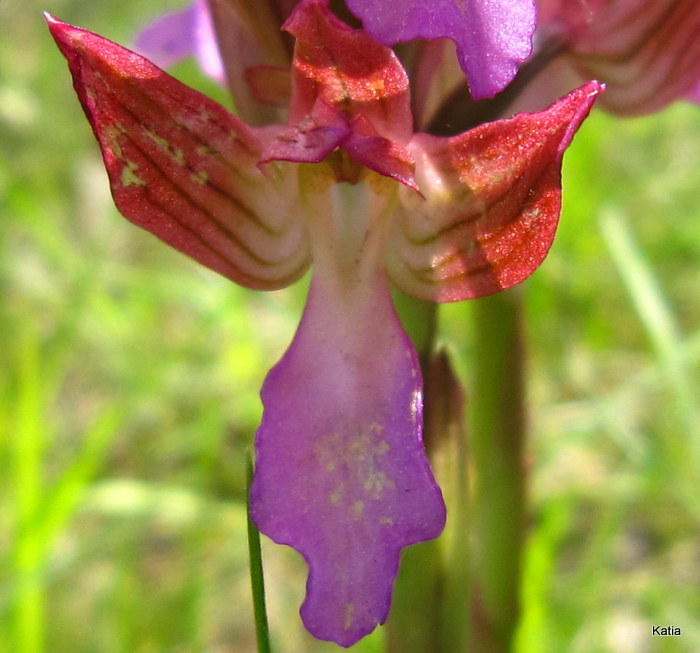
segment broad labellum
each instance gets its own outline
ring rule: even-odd
[[[312,279],[303,317],[290,348],[267,376],[262,391],[264,414],[256,438],[256,465],[250,499],[252,517],[262,533],[301,552],[309,566],[308,592],[300,613],[309,632],[348,647],[386,620],[402,547],[439,536],[445,522],[445,506],[429,467],[422,441],[422,381],[416,354],[394,311],[389,288],[392,282],[414,296],[435,301],[455,301],[492,293],[521,282],[542,262],[553,239],[560,208],[560,168],[562,155],[601,88],[595,81],[581,87],[540,113],[523,114],[446,139],[412,132],[407,75],[391,50],[360,30],[351,29],[329,11],[326,0],[308,0],[299,4],[284,27],[296,38],[287,123],[251,127],[208,98],[176,81],[144,58],[101,37],[49,17],[49,26],[70,67],[78,95],[100,144],[116,204],[125,217],[206,266],[251,289],[274,289],[290,285],[312,264]]]

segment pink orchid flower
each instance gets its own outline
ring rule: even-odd
[[[210,99],[180,83],[141,56],[92,33],[48,17],[50,30],[68,61],[78,96],[100,144],[115,203],[125,217],[201,263],[249,289],[277,289],[291,284],[313,266],[311,286],[301,322],[288,351],[268,375],[261,392],[265,411],[256,438],[256,467],[250,495],[251,515],[262,533],[301,552],[309,567],[307,594],[300,614],[314,636],[348,647],[386,620],[402,547],[439,536],[445,521],[445,505],[430,469],[422,441],[422,379],[416,353],[393,309],[390,284],[415,297],[443,303],[487,295],[520,283],[540,265],[552,243],[561,207],[561,157],[602,87],[591,81],[538,113],[517,115],[449,138],[413,132],[408,76],[393,52],[362,30],[350,28],[330,12],[327,0],[305,0],[297,5],[283,28],[295,38],[291,77],[291,96],[285,122],[252,127]]]
[[[225,70],[217,42],[213,20],[206,0],[196,0],[182,10],[162,15],[147,25],[139,34],[134,44],[134,49],[161,67],[166,68],[187,57],[194,57],[204,73],[221,84],[225,84]]]

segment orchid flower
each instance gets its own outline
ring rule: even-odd
[[[439,536],[445,521],[445,507],[422,444],[422,380],[416,352],[392,308],[391,283],[414,297],[437,302],[458,301],[493,293],[520,283],[540,265],[552,243],[560,210],[560,171],[562,155],[602,87],[591,81],[539,113],[523,114],[447,138],[413,132],[408,77],[392,50],[361,30],[350,28],[330,12],[327,0],[305,0],[297,5],[283,28],[296,39],[291,76],[291,96],[285,123],[250,126],[205,96],[181,84],[141,56],[94,34],[48,17],[50,30],[69,64],[77,93],[99,142],[116,204],[125,217],[201,263],[249,289],[278,289],[293,283],[313,264],[311,284],[300,325],[288,350],[268,375],[261,392],[265,410],[255,443],[256,465],[250,496],[251,516],[262,533],[299,551],[309,565],[308,591],[300,613],[307,628],[314,636],[348,647],[386,620],[402,547]]]

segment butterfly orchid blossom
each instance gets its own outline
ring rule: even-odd
[[[312,280],[302,319],[289,349],[268,375],[261,392],[265,411],[255,440],[256,464],[250,495],[250,514],[262,533],[301,552],[309,567],[307,594],[300,613],[307,628],[314,636],[348,647],[386,620],[402,547],[439,536],[445,521],[445,505],[429,466],[422,441],[422,380],[416,352],[394,311],[390,291],[392,283],[410,295],[435,302],[459,301],[493,293],[522,282],[539,266],[552,243],[560,210],[562,155],[602,87],[591,81],[539,113],[518,115],[448,138],[413,132],[408,76],[393,52],[364,31],[349,27],[330,12],[327,0],[305,0],[297,5],[283,27],[295,40],[287,121],[252,127],[205,96],[181,84],[146,59],[99,36],[49,17],[49,28],[70,66],[76,91],[99,142],[116,204],[124,216],[175,248],[239,284],[252,289],[280,289],[300,278],[312,263]]]
[[[624,116],[652,113],[679,99],[700,103],[700,6],[695,0],[502,0],[494,2],[442,0],[428,4],[414,0],[386,3],[381,0],[348,0],[347,4],[370,34],[387,46],[413,39],[434,39],[410,44],[419,52],[412,55],[414,86],[429,86],[431,92],[414,95],[414,120],[425,128],[435,116],[436,122],[451,123],[459,130],[483,121],[495,119],[525,87],[529,98],[514,105],[521,108],[541,108],[569,88],[592,78],[603,80],[608,88],[600,103],[610,111]],[[157,19],[141,33],[135,48],[161,66],[168,66],[177,57],[194,53],[204,71],[220,81],[212,54],[218,48],[211,25],[212,15],[234,14],[228,3],[217,0],[196,0],[185,10]],[[240,45],[226,60],[236,62],[237,71],[251,66],[241,52],[263,52],[266,48],[249,48],[251,21],[229,20],[219,39]],[[297,0],[267,0],[277,21],[289,15]],[[505,89],[507,96],[490,105],[486,112],[468,107],[473,101],[494,96]],[[442,41],[453,39],[462,69],[449,65],[451,53]],[[266,37],[267,55],[278,63],[281,40],[270,50],[273,39]],[[424,114],[422,102],[431,102],[434,116]],[[455,106],[463,115],[457,119],[449,113]],[[438,128],[441,132],[451,133],[449,124]],[[442,101],[451,106],[438,110]],[[535,48],[530,47],[534,31]]]

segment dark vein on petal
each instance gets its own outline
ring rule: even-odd
[[[157,164],[141,146],[138,142],[131,140],[131,144],[136,148],[150,165],[152,170],[157,172],[160,177],[174,192],[180,196],[185,203],[191,206],[217,227],[218,231],[256,263],[265,267],[276,267],[291,257],[286,256],[280,261],[271,261],[262,257],[260,253],[251,249],[250,244],[241,240],[231,228],[214,215],[192,195],[168,175],[167,171]],[[150,192],[149,183],[144,187]],[[183,224],[179,219],[178,224]],[[167,213],[174,217],[173,213]],[[238,215],[246,215],[244,212]],[[279,234],[278,239],[283,237]]]
[[[259,215],[243,202],[241,198],[231,194],[228,190],[209,180],[206,185],[227,199],[264,231],[271,235],[277,235],[277,230],[270,228]],[[136,87],[140,95],[148,101],[151,107],[164,116],[164,120],[182,130],[183,134],[191,137],[200,146],[212,149],[210,141],[202,139],[201,135],[172,118],[159,104],[155,103],[145,94]],[[117,100],[119,105],[132,119],[136,125],[149,130],[159,136],[163,133],[157,123],[146,122],[129,107],[118,101],[118,97],[108,86],[104,86],[109,94]],[[240,170],[230,163],[217,148],[207,155],[216,158],[228,169],[234,172],[238,178],[242,178]],[[184,167],[192,174],[198,174],[200,170],[192,166],[187,156],[189,152],[182,151],[186,155]],[[242,140],[237,138],[235,142],[245,148]],[[226,136],[230,138],[230,131],[225,131]],[[164,140],[169,141],[167,137],[161,136]],[[216,126],[222,128],[217,121]],[[246,179],[242,179],[242,183],[246,183]]]

